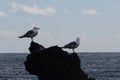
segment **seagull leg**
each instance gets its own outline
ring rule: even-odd
[[[74,49],[72,49],[73,51],[74,54]]]
[[[31,38],[31,39],[33,43],[33,38]]]

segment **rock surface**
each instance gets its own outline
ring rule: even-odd
[[[29,51],[32,53],[28,55],[25,62],[24,62],[26,70],[31,74],[35,75],[37,76],[39,80],[94,80],[96,79],[88,78],[88,77],[86,73],[84,73],[84,72],[81,68],[80,60],[77,54],[75,53],[69,54],[68,52],[64,51],[59,47],[58,46],[54,46],[49,48],[45,48],[41,45],[37,43],[33,42],[32,41],[29,49]]]

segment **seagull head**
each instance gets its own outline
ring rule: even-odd
[[[80,39],[79,36],[76,40],[77,43],[80,43]]]
[[[39,30],[41,29],[37,27],[33,27],[33,30]]]

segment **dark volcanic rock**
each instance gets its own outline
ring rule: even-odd
[[[76,53],[70,54],[68,54],[68,52],[62,50],[60,47],[56,46],[51,47],[46,49],[41,45],[37,43],[33,42],[32,41],[29,49],[31,53],[31,54],[28,55],[26,61],[23,63],[25,63],[25,67],[27,71],[31,74],[36,75],[38,76],[39,80],[94,80],[96,79],[88,78],[88,77],[86,73],[84,73],[84,72],[81,68],[80,60],[77,54]]]
[[[29,52],[30,50],[31,54],[34,53],[40,52],[40,51],[45,49],[44,46],[41,45],[37,43],[33,42],[32,41],[29,48]]]

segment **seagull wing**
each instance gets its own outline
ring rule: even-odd
[[[78,44],[75,42],[71,42],[67,44],[63,47],[66,48],[76,48],[74,47]]]
[[[31,30],[27,32],[22,36],[25,37],[30,37],[35,33],[33,32],[35,31]]]

